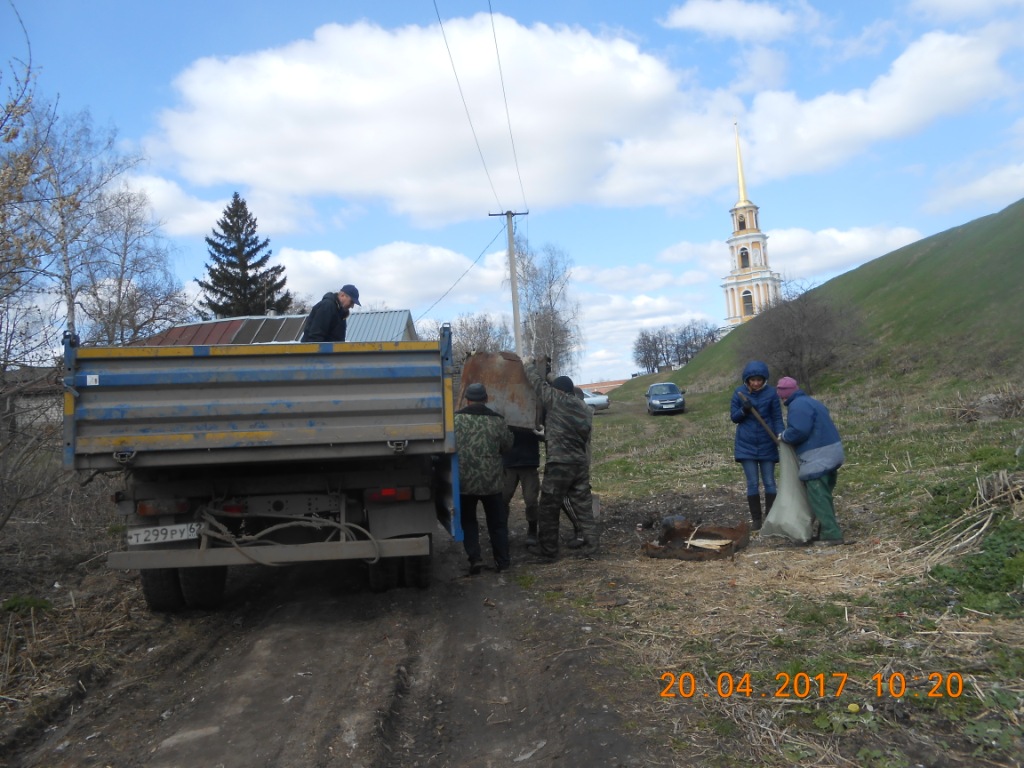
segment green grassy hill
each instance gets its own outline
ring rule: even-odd
[[[868,338],[874,341],[868,365],[883,375],[897,375],[925,383],[937,378],[952,383],[1008,378],[1024,374],[1024,257],[1015,250],[1024,240],[1024,199],[999,212],[932,236],[871,261],[814,289],[819,294],[833,301],[852,304],[863,313]],[[672,373],[639,377],[625,384],[613,397],[617,399],[641,397],[650,382],[669,379],[697,391],[710,391],[734,384],[744,362],[738,353],[745,332],[757,322],[757,318],[730,333],[719,343],[699,354],[685,369]]]
[[[1024,199],[999,212],[924,239],[868,263],[817,288],[825,296],[849,301],[863,309],[870,334],[879,342],[881,353],[895,364],[970,380],[1021,372],[1024,331],[1024,271],[1018,245],[1024,242]]]

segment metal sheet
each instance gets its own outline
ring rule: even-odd
[[[533,429],[542,423],[541,407],[535,392],[528,380],[521,359],[512,352],[495,353],[475,353],[466,359],[462,372],[460,389],[456,407],[461,408],[467,405],[464,394],[467,387],[474,383],[482,383],[488,391],[488,407],[501,414],[509,426]]]

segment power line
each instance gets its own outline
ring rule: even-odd
[[[501,85],[506,117],[515,166],[525,209],[528,213],[529,207],[527,202],[516,150],[511,123],[510,115],[501,62],[494,21],[494,13],[490,0],[488,1],[492,30],[492,34],[494,41],[500,81]]]
[[[491,246],[505,230],[504,224],[496,233],[492,239],[484,248],[469,267],[452,284],[440,297],[417,318],[415,322],[419,322],[453,290],[458,284],[477,264]]]
[[[447,40],[442,20],[438,9],[436,0],[433,3],[441,31],[444,40],[459,92],[469,124],[487,179],[499,208],[503,208],[499,199],[488,169],[472,120],[470,113],[457,72],[451,50]]]

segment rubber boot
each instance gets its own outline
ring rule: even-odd
[[[751,527],[752,530],[760,530],[762,525],[762,511],[760,495],[749,495],[747,498],[752,522]]]
[[[777,497],[777,493],[765,493],[765,506],[764,515],[766,518],[769,514]]]
[[[528,528],[526,538],[526,543],[529,545],[535,545],[538,543],[537,536],[537,525],[536,521],[528,521]]]

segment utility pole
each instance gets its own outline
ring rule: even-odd
[[[508,256],[510,268],[510,278],[512,298],[515,350],[517,355],[523,357],[520,319],[519,314],[519,302],[513,231],[513,217],[517,215],[528,215],[524,213],[515,213],[510,210],[502,214],[487,214],[491,216],[505,216],[507,220]]]

